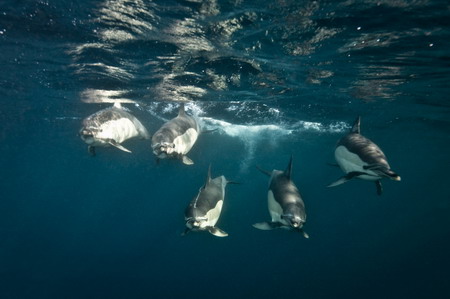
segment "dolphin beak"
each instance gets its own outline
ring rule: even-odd
[[[392,179],[396,181],[401,181],[401,177],[399,176],[397,176]]]
[[[298,228],[299,227],[299,223],[296,222],[292,224],[293,227]]]

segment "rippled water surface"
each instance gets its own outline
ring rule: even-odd
[[[113,0],[97,1],[4,1],[0,2],[0,142],[0,298],[176,298],[180,297],[249,298],[447,298],[450,294],[449,255],[450,214],[449,160],[450,126],[450,4],[446,1],[429,0],[295,1],[196,0],[176,1]],[[77,134],[85,117],[119,102],[142,121],[151,134],[177,113],[179,102],[186,103],[187,112],[198,117],[204,131],[188,156],[196,163],[190,167],[175,161],[156,163],[148,141],[126,141],[132,155],[113,148],[98,148],[96,157],[91,157]],[[378,197],[373,183],[356,179],[334,188],[325,187],[343,174],[334,166],[333,148],[359,114],[362,118],[361,133],[376,142],[385,152],[393,169],[403,177],[401,182],[383,180],[384,194]],[[285,169],[292,154],[294,158],[293,177],[306,203],[308,239],[286,230],[258,231],[251,225],[269,219],[267,208],[267,178],[255,168]],[[217,238],[205,232],[179,236],[184,230],[183,211],[203,183],[210,163],[213,176],[223,175],[242,184],[228,186],[219,227],[230,234],[227,238]]]

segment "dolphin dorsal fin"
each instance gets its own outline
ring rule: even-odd
[[[289,179],[291,179],[292,171],[293,155],[291,155],[289,163],[286,169],[285,173]]]
[[[206,181],[205,186],[211,181],[211,163],[208,168],[208,172]]]
[[[115,102],[113,106],[114,107],[120,109],[122,109],[122,106],[120,102]]]
[[[178,116],[184,116],[186,114],[185,109],[185,103],[180,103],[178,114]]]
[[[361,118],[362,117],[358,116],[353,125],[351,131],[351,133],[355,133],[360,134],[360,126]]]
[[[266,170],[265,170],[258,166],[255,167],[264,174],[270,177],[272,174],[272,173]]]

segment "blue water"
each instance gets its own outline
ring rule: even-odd
[[[0,298],[427,298],[450,298],[450,186],[449,182],[450,106],[450,7],[447,1],[428,0],[266,1],[229,0],[129,1],[122,0],[90,1],[5,1],[0,2]],[[177,113],[177,101],[187,101],[187,111],[199,117],[205,130],[216,130],[202,135],[188,156],[196,163],[190,167],[173,160],[156,163],[148,141],[136,140],[125,142],[132,155],[113,148],[99,148],[93,158],[77,134],[84,118],[118,100],[145,125],[151,134]],[[384,194],[378,197],[373,183],[357,179],[331,189],[325,186],[343,174],[332,166],[334,145],[345,134],[358,114],[362,116],[362,133],[383,148],[393,170],[403,177],[401,182],[383,180]],[[258,231],[251,224],[269,220],[267,208],[267,178],[254,167],[285,169],[291,153],[294,157],[293,176],[305,202],[308,219],[304,228],[311,238],[287,230]],[[205,232],[180,236],[184,229],[183,211],[203,183],[210,163],[213,176],[223,175],[242,184],[228,186],[219,227],[229,233],[228,238],[217,238]]]

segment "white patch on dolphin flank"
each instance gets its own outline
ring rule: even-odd
[[[283,215],[283,210],[280,204],[276,201],[273,193],[271,189],[268,192],[268,209],[272,219],[272,222],[277,222],[281,223],[285,225],[289,225],[288,224],[285,220],[281,218],[282,213]]]
[[[99,131],[95,134],[95,138],[104,140],[111,139],[117,142],[117,143],[121,143],[126,140],[139,135],[139,133],[136,128],[133,122],[127,118],[123,118],[116,120],[111,120],[106,122],[100,126]]]
[[[184,155],[188,153],[191,149],[195,143],[198,137],[198,132],[193,128],[189,128],[185,133],[181,135],[176,137],[173,142],[174,144],[174,151],[180,154]]]
[[[223,200],[219,200],[214,208],[213,208],[206,213],[206,216],[208,220],[202,222],[200,227],[203,228],[211,226],[214,227],[218,220],[220,216],[223,204]]]
[[[362,161],[358,155],[349,151],[346,147],[341,145],[336,148],[335,153],[335,158],[340,167],[345,173],[356,172],[365,172],[371,175],[362,175],[357,178],[368,180],[378,180],[381,178],[377,174],[372,171],[363,169],[365,168],[362,167],[368,165],[366,162]]]

